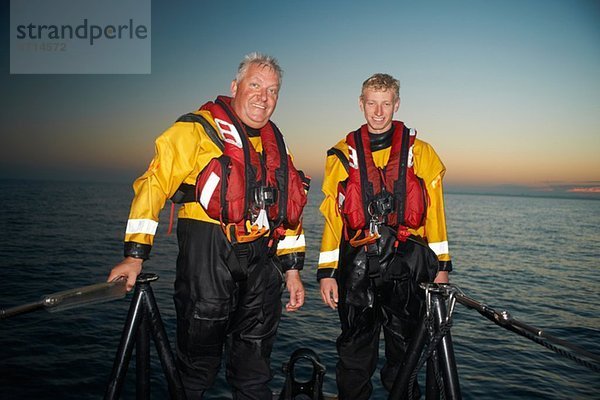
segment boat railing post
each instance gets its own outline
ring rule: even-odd
[[[137,331],[136,342],[136,400],[150,400],[150,337],[148,315],[148,313],[143,306],[141,312],[141,323]],[[145,297],[147,297],[147,293],[146,289],[141,289],[145,292]],[[148,285],[147,283],[142,285]]]
[[[446,398],[454,400],[461,400],[461,396],[460,387],[453,347],[450,330],[448,330],[439,343],[437,349],[444,378]],[[433,306],[434,321],[438,329],[447,319],[447,315],[446,306],[440,293],[432,292],[431,295]]]
[[[135,336],[141,322],[143,302],[143,291],[140,284],[136,284],[130,306],[127,318],[124,327],[109,380],[104,398],[106,400],[111,400],[118,399],[121,393],[124,381],[135,342]]]
[[[397,400],[409,398],[408,393],[409,386],[412,373],[416,368],[421,354],[425,345],[427,337],[426,315],[424,311],[423,314],[422,319],[408,347],[403,361],[400,367],[388,399],[391,400]]]
[[[182,381],[176,365],[175,358],[170,345],[166,331],[164,327],[156,301],[151,290],[146,294],[146,315],[149,321],[152,335],[161,364],[164,373],[167,380],[169,392],[172,399],[185,400],[186,396]]]
[[[149,282],[159,279],[156,274],[143,273],[138,276],[127,318],[124,327],[105,395],[103,400],[114,400],[119,398],[121,393],[128,367],[132,354],[134,343],[136,347],[136,399],[150,400],[150,350],[149,339],[151,333],[154,340],[164,373],[167,379],[168,387],[171,398],[177,400],[185,400],[186,396],[181,379],[175,363],[173,353]]]

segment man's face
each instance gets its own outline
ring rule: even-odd
[[[240,119],[247,125],[255,129],[259,129],[266,125],[275,109],[278,97],[279,89],[279,80],[276,72],[268,66],[253,63],[249,65],[245,75],[238,81],[233,81],[231,85],[232,101],[232,108]]]
[[[369,128],[369,132],[374,133],[383,133],[390,129],[392,124],[393,114],[398,110],[400,102],[399,99],[395,99],[394,93],[390,90],[378,91],[368,88],[363,91],[362,96],[359,100],[359,106],[364,115]]]

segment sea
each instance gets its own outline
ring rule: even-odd
[[[454,267],[450,280],[467,296],[498,311],[508,311],[513,318],[600,356],[600,200],[585,199],[461,194],[449,193],[445,197],[450,246]],[[104,281],[112,267],[122,259],[122,238],[133,192],[130,184],[0,180],[0,309],[38,301],[42,296]],[[132,296],[117,300],[58,312],[39,310],[0,321],[0,399],[99,399],[104,397]],[[474,310],[457,303],[452,316],[452,337],[462,397],[466,399],[600,399],[600,374],[541,345],[491,322]],[[336,338],[340,330],[337,314],[321,302],[315,277],[322,223],[318,208],[322,197],[317,187],[311,193],[303,222],[307,240],[306,266],[302,273],[308,297],[300,312],[284,313],[272,357],[272,390],[280,391],[284,382],[282,367],[295,349],[313,348],[326,368],[323,391],[335,395]],[[169,205],[163,210],[151,259],[145,263],[144,272],[156,273],[159,279],[151,285],[172,347],[175,339],[175,315],[172,299],[177,247],[175,234],[168,235]],[[151,399],[169,399],[167,386],[154,345],[151,352]],[[231,399],[223,368],[206,399]],[[129,367],[121,399],[135,399],[135,356]],[[373,377],[373,399],[387,399],[377,371]]]

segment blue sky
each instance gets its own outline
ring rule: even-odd
[[[9,30],[8,4],[2,4],[1,124],[0,169],[1,178],[41,177],[45,178],[130,181],[143,172],[153,154],[153,140],[179,116],[222,94],[226,94],[242,55],[256,50],[277,56],[285,72],[282,93],[273,119],[283,131],[299,165],[320,180],[326,150],[364,121],[357,104],[362,81],[375,72],[387,72],[401,80],[401,106],[396,118],[419,130],[419,137],[433,145],[447,166],[446,186],[528,186],[542,191],[600,187],[600,2],[571,0],[435,1],[280,1],[152,2],[152,54],[151,75],[9,75]]]

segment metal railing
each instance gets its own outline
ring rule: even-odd
[[[172,399],[185,400],[186,396],[169,342],[150,283],[157,280],[158,276],[154,274],[143,273],[138,276],[131,303],[109,381],[104,398],[106,400],[118,399],[121,393],[134,346],[136,346],[136,399],[141,400],[150,400],[150,336],[154,341],[168,386],[169,393]]]
[[[596,372],[600,372],[600,356],[530,325],[513,318],[507,311],[497,311],[485,304],[466,296],[456,285],[427,283],[420,286],[425,290],[426,310],[407,351],[389,396],[389,400],[414,399],[420,391],[416,384],[416,375],[427,362],[425,396],[427,400],[447,399],[458,400],[462,398],[451,334],[452,316],[457,302],[476,311],[499,326],[529,339]],[[154,340],[171,399],[186,400],[186,394],[150,283],[158,279],[157,274],[143,273],[138,276],[104,398],[110,400],[118,399],[122,391],[130,360],[135,346],[136,352],[136,399],[149,400],[151,388],[150,379],[150,340]],[[56,293],[43,297],[40,301],[6,309],[0,309],[0,320],[41,309],[53,312],[89,304],[125,297],[125,280],[103,283]],[[305,385],[294,390],[286,386],[282,394],[288,395],[299,390],[304,394],[320,392],[325,369],[318,358],[312,378],[318,377],[315,386]],[[300,349],[305,351],[292,353],[292,360],[307,358],[309,349]]]
[[[425,291],[427,308],[422,321],[409,347],[389,397],[390,400],[411,399],[417,396],[414,387],[416,376],[426,361],[427,362],[426,383],[426,400],[448,399],[457,400],[462,399],[450,330],[452,323],[452,315],[457,302],[470,309],[474,309],[482,315],[499,326],[529,339],[571,360],[596,372],[600,372],[600,356],[578,346],[549,334],[542,330],[515,319],[506,311],[498,311],[465,295],[457,286],[450,284],[440,284],[426,283],[420,285]]]

